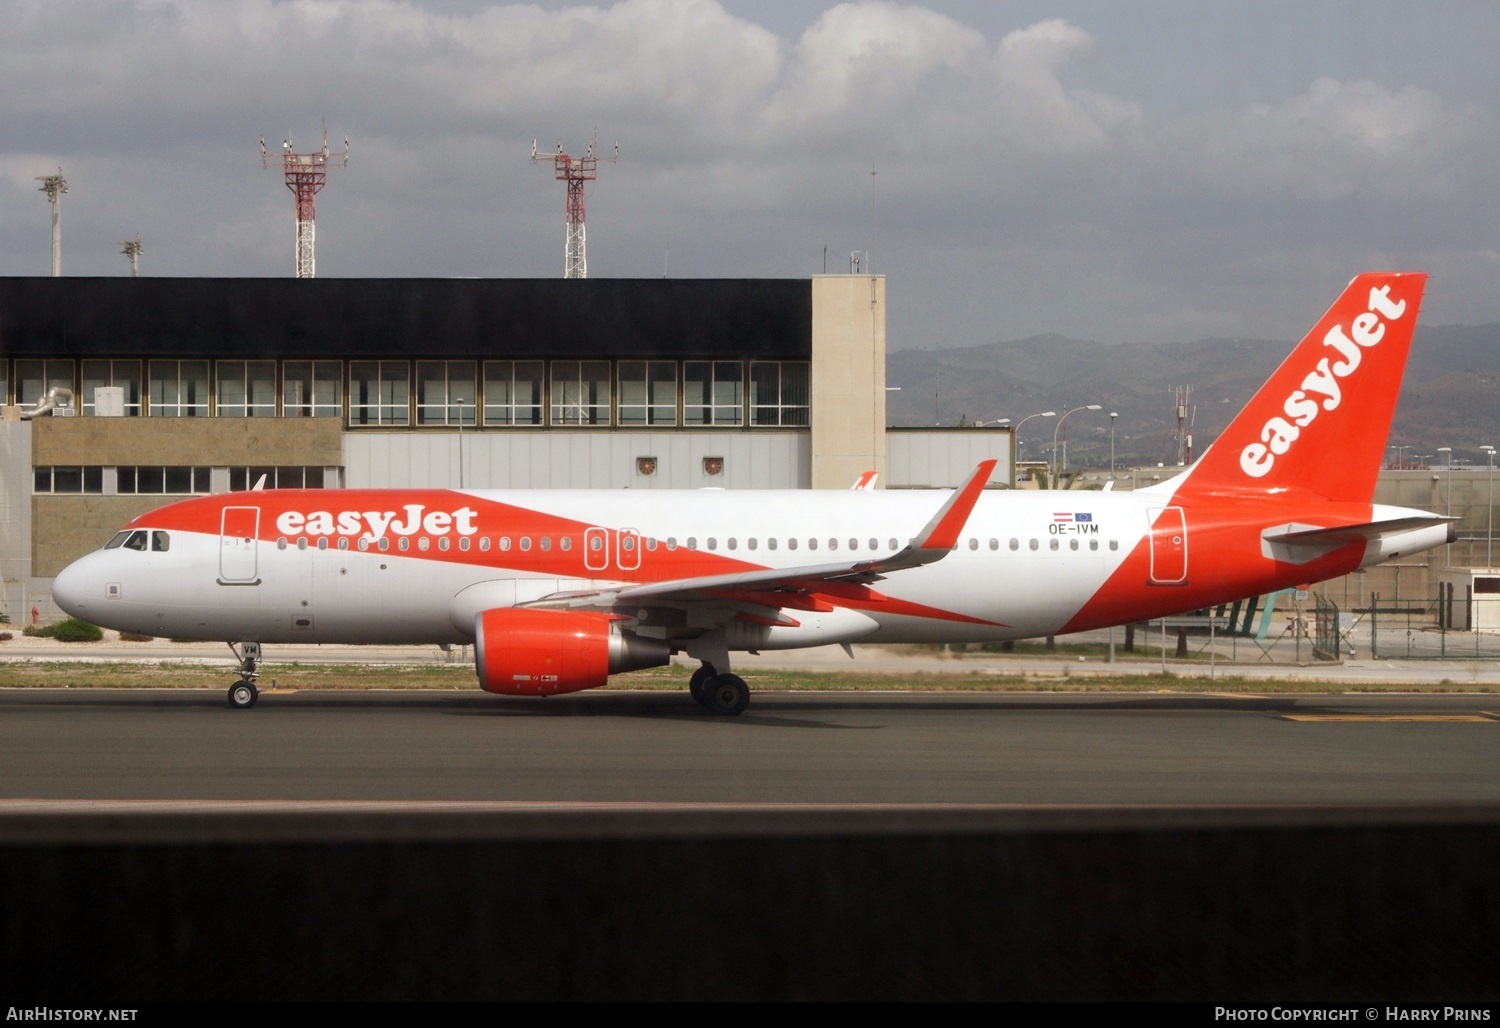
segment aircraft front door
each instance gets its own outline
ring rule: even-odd
[[[259,507],[241,506],[227,506],[222,510],[219,579],[220,584],[247,585],[259,584],[257,553],[258,524],[260,512]]]
[[[1187,581],[1187,533],[1183,511],[1181,507],[1153,508],[1147,514],[1151,518],[1150,569],[1150,585],[1185,585]]]

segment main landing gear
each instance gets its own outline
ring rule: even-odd
[[[738,715],[746,709],[750,696],[748,685],[740,677],[727,672],[719,675],[713,665],[705,662],[692,675],[689,683],[690,693],[697,702],[711,713],[729,716]]]
[[[260,674],[261,652],[259,642],[242,642],[237,649],[234,643],[228,644],[239,662],[236,673],[241,677],[229,688],[228,695],[229,706],[236,709],[249,709],[256,704],[259,692],[255,683]]]

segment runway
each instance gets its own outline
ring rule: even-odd
[[[547,803],[1030,805],[1500,804],[1500,698],[1485,694],[1400,695],[759,693],[745,715],[728,720],[705,715],[685,694],[605,692],[537,700],[442,692],[271,692],[251,711],[231,711],[219,690],[0,690],[0,798],[11,800],[296,801]]]
[[[773,999],[1189,1000],[1208,1004],[1308,997],[1447,1002],[1500,1000],[1490,960],[1500,846],[1500,717],[1494,695],[760,693],[740,718],[712,718],[683,694],[606,691],[536,701],[457,692],[270,692],[250,711],[229,710],[221,690],[0,690],[0,904],[11,926],[0,959],[25,1002],[135,1006],[161,1001]]]

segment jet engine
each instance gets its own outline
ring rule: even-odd
[[[483,611],[475,617],[476,670],[482,688],[487,691],[518,696],[564,693],[604,686],[610,674],[663,665],[669,662],[671,649],[663,640],[641,638],[622,629],[620,619],[608,614],[523,608],[497,608]]]

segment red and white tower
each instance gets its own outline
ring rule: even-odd
[[[534,139],[531,158],[533,162],[545,160],[550,156],[554,163],[555,179],[567,183],[566,233],[564,278],[587,278],[584,182],[596,179],[599,159],[596,133],[583,158],[575,158],[563,152],[559,141],[556,153],[551,155],[539,155]],[[612,162],[618,158],[618,143],[616,143]]]
[[[349,155],[349,144],[346,136],[344,154],[330,156],[325,125],[321,150],[310,154],[294,153],[289,139],[283,142],[283,153],[280,159],[269,157],[263,136],[260,142],[264,167],[271,168],[279,164],[284,173],[286,185],[295,196],[296,236],[296,278],[315,278],[315,198],[326,182],[326,174],[329,167],[347,167]]]

